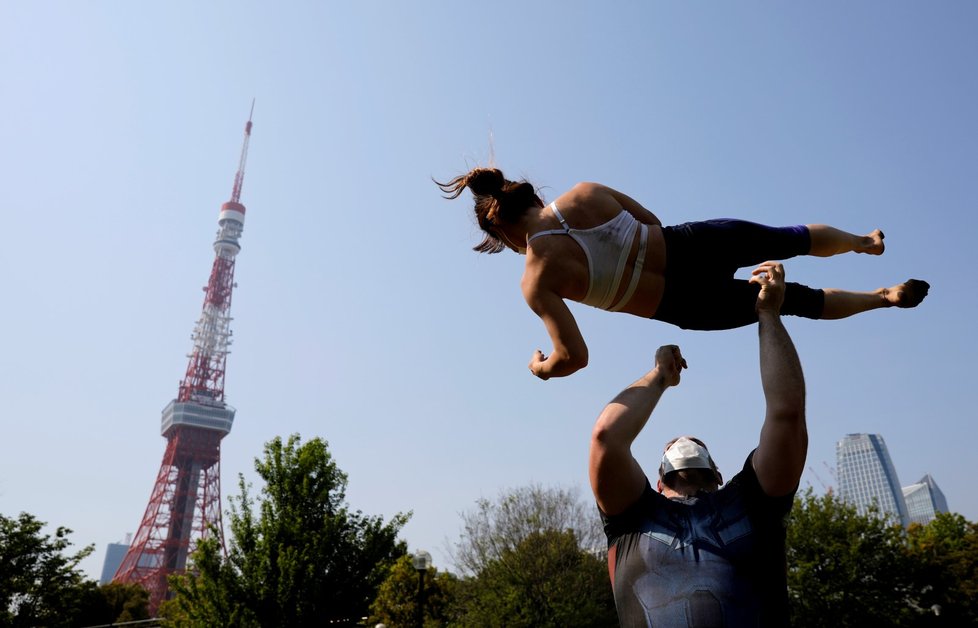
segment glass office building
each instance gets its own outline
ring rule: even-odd
[[[108,544],[103,564],[103,568],[99,582],[99,586],[103,586],[111,582],[129,547],[129,539],[124,543],[112,543]]]
[[[908,511],[910,522],[925,525],[935,518],[936,514],[949,511],[945,497],[931,476],[927,474],[917,483],[907,486],[902,489]]]
[[[909,525],[910,519],[903,492],[883,438],[877,434],[848,434],[836,444],[838,493],[845,502],[855,506],[860,514],[867,514],[874,503],[881,514],[890,517],[905,527]]]

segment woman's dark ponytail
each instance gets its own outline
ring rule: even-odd
[[[445,194],[445,198],[452,199],[457,198],[467,186],[472,193],[475,203],[474,210],[480,226],[486,234],[483,242],[473,248],[478,252],[497,253],[507,248],[496,234],[496,225],[502,222],[515,223],[531,206],[542,206],[542,202],[531,184],[524,180],[516,182],[507,180],[498,168],[476,168],[465,174],[458,176],[445,183],[435,182]]]

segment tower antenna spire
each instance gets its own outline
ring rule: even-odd
[[[255,102],[253,98],[248,120],[245,126],[244,139],[238,167],[235,177],[230,201],[236,203],[240,201],[241,188],[242,188],[252,125],[252,120]]]

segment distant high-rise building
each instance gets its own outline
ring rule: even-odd
[[[917,483],[907,486],[902,489],[908,511],[910,522],[924,525],[934,519],[937,513],[949,512],[945,497],[932,477],[928,473]]]
[[[837,443],[837,472],[840,497],[846,502],[854,505],[861,514],[867,514],[874,503],[883,516],[891,516],[906,528],[910,520],[903,492],[883,438],[877,434],[849,434]]]
[[[131,542],[131,534],[127,534],[125,542],[117,543],[110,543],[107,547],[99,584],[100,585],[108,584],[112,580],[128,549]]]

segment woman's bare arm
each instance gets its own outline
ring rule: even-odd
[[[561,377],[569,375],[585,367],[588,361],[588,349],[574,317],[564,300],[555,292],[544,287],[539,282],[529,281],[524,276],[523,287],[524,296],[529,306],[543,321],[553,344],[553,349],[549,355],[545,355],[540,349],[536,350],[529,364],[530,371],[536,376],[544,380],[554,377]]]

